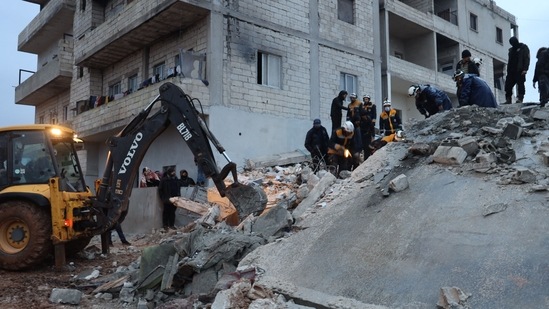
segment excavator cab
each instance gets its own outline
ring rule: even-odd
[[[0,268],[17,269],[27,268],[41,261],[52,252],[52,245],[59,244],[80,243],[77,249],[82,249],[89,242],[90,236],[73,229],[75,222],[93,220],[91,216],[83,215],[78,211],[91,194],[86,186],[76,151],[82,144],[76,139],[73,131],[65,127],[50,125],[31,125],[0,128]]]

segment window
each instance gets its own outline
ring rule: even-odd
[[[470,13],[470,29],[476,31],[478,31],[478,18],[476,14]]]
[[[281,65],[282,61],[280,56],[278,56],[261,52],[258,52],[258,70],[257,83],[263,85],[280,88],[281,86]]]
[[[503,45],[503,32],[501,28],[497,27],[496,28],[496,42]]]
[[[346,90],[349,94],[353,93],[357,93],[357,76],[355,75],[345,73],[341,73],[340,76],[340,89],[342,89]],[[349,96],[347,96],[347,99],[349,99]]]
[[[164,79],[165,65],[165,63],[163,62],[154,66],[153,71],[153,75],[156,76],[157,80],[157,81],[162,80]]]
[[[440,68],[441,72],[451,76],[453,76],[454,72],[454,66],[453,62],[447,62],[442,64],[441,63]]]
[[[45,117],[46,116],[43,115],[39,116],[39,118],[38,123],[40,124],[44,124],[45,122]]]
[[[128,88],[127,88],[129,93],[131,93],[137,90],[138,89],[138,85],[137,74],[134,74],[128,78]]]
[[[345,22],[352,24],[354,24],[354,0],[338,0],[337,5],[338,15],[338,19]]]
[[[121,88],[121,82],[117,82],[109,86],[108,92],[108,96],[114,96],[114,95],[122,93]]]
[[[69,110],[68,105],[64,105],[63,108],[63,122],[69,121],[68,120],[68,112]]]
[[[82,78],[84,73],[84,68],[82,67],[78,67],[78,72],[77,76],[78,78]]]

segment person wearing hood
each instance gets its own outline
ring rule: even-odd
[[[187,170],[183,169],[184,170],[180,170],[180,175],[179,182],[181,187],[184,187],[195,186],[196,184],[193,178],[189,177],[188,174]]]
[[[549,100],[549,49],[543,47],[538,50],[536,56],[537,60],[534,73],[533,80],[533,87],[536,88],[536,83],[538,83],[538,89],[540,100],[540,106],[544,108]]]
[[[328,147],[329,140],[330,138],[325,127],[321,125],[321,120],[316,118],[313,122],[313,127],[307,132],[305,141],[304,145],[306,149],[310,152],[312,158],[313,166],[313,171],[316,173],[319,169],[319,165],[323,160],[325,164],[326,163]]]
[[[530,62],[530,52],[527,45],[519,42],[520,41],[514,36],[509,39],[512,48],[509,48],[507,68],[507,75],[505,83],[506,104],[512,104],[513,87],[517,84],[517,103],[522,103],[525,93],[525,86],[526,76]]]
[[[330,115],[332,123],[332,133],[337,129],[341,127],[342,119],[343,113],[342,115],[342,110],[348,110],[348,108],[344,105],[348,94],[348,92],[344,90],[341,90],[338,95],[338,96],[333,99],[331,106],[331,110]]]
[[[479,77],[473,74],[465,74],[462,70],[457,70],[454,74],[454,80],[459,86],[461,90],[458,98],[460,106],[473,105],[477,105],[483,107],[497,108],[498,105],[494,95],[486,82]]]

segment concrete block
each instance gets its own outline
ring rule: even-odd
[[[468,155],[472,155],[478,152],[479,148],[478,144],[475,138],[470,136],[467,136],[462,138],[457,141],[458,146],[465,150],[466,151]]]
[[[495,162],[497,161],[497,157],[495,153],[480,153],[475,157],[475,161],[478,163],[490,163]]]
[[[549,118],[549,111],[544,109],[539,109],[534,112],[532,117],[536,120],[548,120]]]
[[[395,192],[399,192],[404,190],[408,188],[409,186],[409,184],[406,175],[402,174],[400,174],[400,175],[393,179],[389,182],[389,189],[390,189]]]
[[[255,221],[252,226],[252,232],[262,235],[266,238],[273,236],[282,231],[291,227],[293,220],[291,213],[286,209],[280,206],[276,206],[271,208],[259,217]]]
[[[540,155],[542,155],[542,160],[543,158],[544,165],[549,166],[549,152],[544,152]]]
[[[515,140],[519,138],[521,135],[523,130],[520,126],[510,123],[508,123],[503,132],[503,135]]]
[[[433,155],[433,161],[441,164],[458,165],[463,163],[467,156],[467,152],[463,149],[459,147],[439,146]]]
[[[77,305],[80,303],[83,293],[80,291],[75,289],[71,289],[53,288],[49,300],[51,302],[57,304],[66,304]]]
[[[499,134],[503,132],[503,130],[498,128],[490,127],[486,126],[481,128],[482,130],[488,133],[495,134]]]
[[[532,183],[536,181],[536,177],[535,173],[531,170],[525,167],[521,166],[518,166],[514,168],[516,171],[513,176],[513,179],[516,180],[526,183]]]

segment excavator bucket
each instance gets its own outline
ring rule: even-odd
[[[225,192],[226,196],[236,208],[240,220],[242,220],[251,214],[258,215],[265,209],[267,202],[267,196],[261,187],[254,185],[245,185],[240,183],[236,183],[227,187]]]

